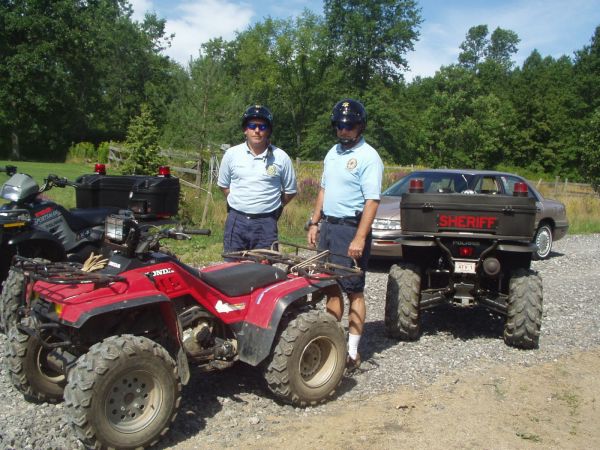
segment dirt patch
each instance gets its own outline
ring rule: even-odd
[[[588,352],[583,352],[545,364],[531,367],[489,367],[472,371],[459,371],[421,389],[403,388],[392,393],[364,400],[334,401],[326,413],[293,420],[270,417],[264,418],[264,431],[253,436],[246,436],[234,444],[238,448],[281,448],[300,449],[313,448],[342,449],[389,448],[425,448],[498,449],[533,448],[537,449],[600,448],[600,405],[597,399],[600,394],[600,349]],[[186,448],[185,443],[177,448]]]

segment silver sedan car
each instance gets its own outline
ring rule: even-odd
[[[400,211],[400,199],[402,194],[408,192],[410,180],[418,178],[423,180],[425,192],[458,193],[479,193],[512,195],[515,182],[525,182],[529,188],[529,196],[534,197],[537,205],[535,242],[537,246],[537,251],[534,257],[538,259],[546,258],[551,252],[553,242],[565,236],[569,227],[564,204],[554,200],[544,198],[528,181],[517,175],[503,172],[478,170],[458,169],[433,169],[412,172],[399,180],[382,193],[382,197],[372,229],[373,237],[371,252],[372,257],[402,257],[401,246],[395,239],[401,234]]]

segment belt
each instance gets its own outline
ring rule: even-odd
[[[336,217],[323,215],[323,220],[328,223],[333,224],[345,225],[349,225],[357,227],[359,225],[360,219],[356,217],[344,217],[340,218]]]
[[[276,217],[276,212],[277,210],[271,212],[265,213],[253,214],[240,211],[237,210],[233,208],[230,208],[230,211],[246,217],[250,219],[258,219],[263,218]]]

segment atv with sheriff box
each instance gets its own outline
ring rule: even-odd
[[[527,186],[524,182],[515,184],[515,196],[466,193],[423,193],[422,180],[411,180],[410,193],[403,194],[401,202],[402,245],[403,263],[391,267],[388,279],[385,310],[385,329],[389,336],[405,340],[417,340],[421,333],[421,312],[444,304],[460,308],[483,307],[505,316],[504,340],[508,345],[526,349],[537,348],[539,341],[542,313],[543,295],[541,278],[530,266],[536,246],[531,243],[534,233],[536,207],[533,199],[527,196]]]

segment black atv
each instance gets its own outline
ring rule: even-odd
[[[402,244],[403,263],[391,267],[388,279],[385,310],[385,329],[388,336],[405,340],[417,340],[421,333],[421,311],[445,304],[460,308],[483,307],[505,316],[504,338],[505,344],[526,349],[537,348],[541,328],[543,295],[541,278],[530,266],[536,248],[533,241],[536,207],[533,199],[527,197],[527,185],[515,186],[515,196],[478,194],[423,194],[418,180],[413,180],[410,192],[402,195],[401,208],[402,237],[398,240]]]

